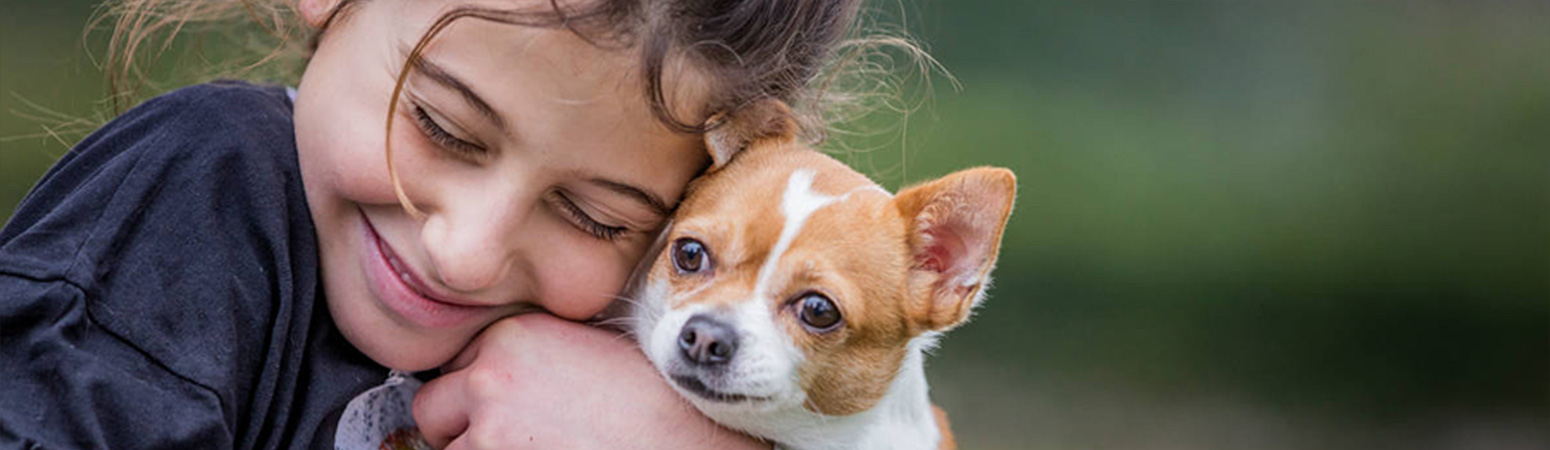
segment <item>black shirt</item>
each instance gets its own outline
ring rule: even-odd
[[[347,343],[329,316],[320,286],[318,249],[298,166],[290,102],[283,88],[220,82],[184,88],[143,103],[92,134],[55,164],[31,191],[0,234],[0,447],[91,448],[218,448],[263,449],[332,446],[331,421],[352,397],[385,379],[388,372]]]

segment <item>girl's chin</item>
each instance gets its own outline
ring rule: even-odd
[[[444,336],[425,336],[420,333],[391,325],[391,319],[369,310],[344,311],[330,297],[330,308],[336,324],[348,342],[366,356],[378,364],[396,370],[416,372],[438,368],[452,360],[470,340],[473,336],[456,336],[449,330],[441,330]]]
[[[459,344],[449,344],[443,345],[425,342],[404,342],[400,340],[386,340],[373,345],[371,349],[363,349],[364,353],[374,361],[391,369],[412,372],[417,372],[439,368],[452,360],[463,347]]]

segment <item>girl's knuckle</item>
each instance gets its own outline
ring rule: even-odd
[[[477,366],[469,369],[466,382],[468,393],[474,398],[485,399],[494,397],[498,394],[510,390],[513,378],[509,372],[495,368],[484,366]]]
[[[470,443],[472,448],[479,449],[501,449],[510,448],[515,443],[510,439],[511,428],[488,422],[470,428],[464,437]]]

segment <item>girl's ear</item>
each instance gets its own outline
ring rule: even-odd
[[[713,162],[708,171],[715,171],[726,165],[740,152],[756,142],[767,141],[778,143],[790,142],[795,140],[798,127],[788,106],[781,100],[766,98],[731,112],[718,114],[707,121],[712,127],[705,135],[705,144]]]
[[[894,198],[895,205],[907,223],[907,244],[913,258],[907,281],[912,298],[906,310],[914,322],[926,331],[944,331],[964,322],[983,297],[989,274],[996,260],[1003,231],[1012,209],[1016,186],[1015,176],[1007,169],[982,167],[956,172],[939,179],[904,189]]]
[[[298,3],[298,11],[306,23],[311,27],[317,29],[322,27],[340,2],[340,0],[300,0]]]

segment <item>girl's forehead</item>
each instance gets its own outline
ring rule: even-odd
[[[466,17],[453,23],[437,36],[425,52],[425,57],[466,78],[466,83],[479,89],[495,92],[527,91],[530,95],[523,100],[549,103],[556,107],[604,106],[627,115],[651,114],[646,94],[640,46],[590,41],[569,29],[507,24]],[[681,56],[670,56],[665,62],[661,78],[666,105],[680,120],[698,120],[705,116],[710,84],[708,76]],[[421,35],[407,32],[402,48],[410,49]]]

